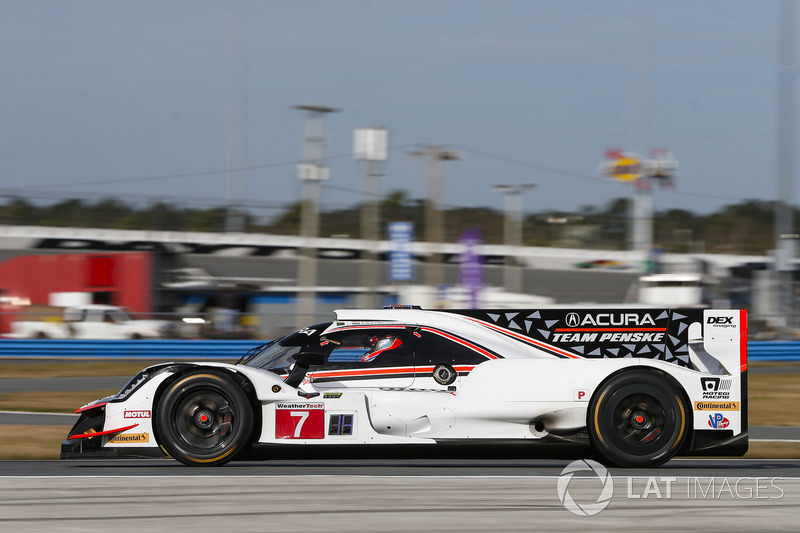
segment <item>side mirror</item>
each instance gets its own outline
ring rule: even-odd
[[[301,352],[293,356],[295,364],[292,370],[284,381],[287,385],[296,388],[302,381],[306,375],[310,366],[320,366],[324,364],[324,355],[319,353]]]

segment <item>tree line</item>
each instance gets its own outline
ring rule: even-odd
[[[24,198],[13,197],[0,206],[0,225],[19,225],[171,231],[222,232],[226,229],[226,207],[195,207],[167,202],[156,202],[145,205],[134,205],[112,198],[95,201],[72,199],[41,205]],[[658,211],[654,217],[654,244],[668,252],[683,253],[701,252],[762,255],[774,247],[774,202],[747,200],[705,215],[681,209]],[[620,197],[602,206],[585,206],[575,212],[549,211],[526,214],[523,220],[523,243],[530,246],[573,247],[618,250],[627,248],[629,199]],[[445,241],[454,243],[466,229],[479,229],[484,243],[503,244],[504,216],[502,211],[486,207],[451,207],[444,209]],[[249,206],[238,211],[245,231],[251,233],[299,235],[303,202],[295,202],[279,207],[260,208]],[[425,199],[412,199],[406,191],[395,190],[380,199],[381,226],[393,221],[413,221],[417,240],[425,235]],[[359,238],[361,234],[361,203],[349,207],[327,210],[320,213],[320,236]]]

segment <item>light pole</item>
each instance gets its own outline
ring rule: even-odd
[[[387,159],[388,145],[388,132],[385,128],[370,127],[354,130],[354,158],[364,161],[365,172],[364,183],[364,194],[362,202],[361,219],[361,238],[367,243],[362,260],[362,285],[368,289],[362,296],[361,306],[367,308],[377,307],[378,265],[376,260],[375,245],[379,237],[380,219],[379,206],[380,196],[379,179],[381,175],[381,163]]]
[[[794,199],[795,163],[795,90],[797,33],[796,28],[797,7],[795,1],[782,0],[779,5],[778,40],[778,141],[777,152],[778,196],[775,205],[775,255],[773,263],[777,285],[776,296],[776,305],[779,316],[778,323],[785,326],[794,324],[794,293],[791,282],[794,265],[796,237],[794,227],[792,203]]]
[[[228,168],[227,172],[228,192],[225,226],[225,232],[244,232],[244,221],[243,208],[245,184],[247,173],[245,169],[247,161],[246,145],[247,91],[247,19],[246,6],[243,0],[238,0],[232,3],[229,31],[229,54],[230,78],[228,128]]]
[[[461,159],[461,155],[458,151],[449,150],[439,145],[426,145],[422,150],[410,152],[410,155],[425,157],[426,163],[427,198],[425,216],[425,230],[426,240],[429,244],[429,252],[425,267],[425,284],[435,289],[444,283],[444,272],[438,245],[444,241],[444,220],[441,208],[443,196],[443,162]]]
[[[505,195],[504,206],[504,242],[510,252],[512,247],[519,248],[522,244],[523,206],[523,193],[535,187],[535,184],[524,184],[510,185],[502,184],[493,186],[493,189]],[[522,272],[521,265],[509,252],[506,256],[504,267],[504,288],[507,293],[522,293]]]
[[[297,306],[297,323],[299,328],[313,322],[315,307],[315,289],[317,281],[317,253],[316,242],[319,232],[319,218],[318,207],[320,195],[320,183],[329,179],[329,169],[323,165],[323,149],[324,143],[323,130],[325,114],[338,111],[336,108],[312,105],[297,105],[292,108],[307,112],[304,158],[304,163],[298,165],[298,178],[303,181],[303,202],[301,216],[301,233],[302,241],[298,269],[298,280],[299,290]]]

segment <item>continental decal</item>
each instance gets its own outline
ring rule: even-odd
[[[133,434],[119,434],[112,437],[108,440],[108,444],[116,444],[143,443],[149,443],[149,433],[135,433]]]
[[[694,403],[694,410],[699,411],[740,411],[740,402],[728,401],[699,401]]]

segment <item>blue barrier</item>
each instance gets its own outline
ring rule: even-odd
[[[752,341],[748,343],[748,361],[785,361],[789,362],[796,361],[800,361],[800,341]]]
[[[250,349],[267,341],[260,340],[106,340],[0,339],[0,358],[45,358],[49,359],[70,358],[78,358],[153,359],[165,361],[180,360],[236,360]],[[800,341],[750,341],[748,345],[748,357],[750,361],[800,361]]]
[[[173,339],[157,340],[64,340],[42,339],[0,339],[0,358],[44,358],[49,359],[76,358],[103,359],[107,358],[120,359],[152,359],[164,361],[181,360],[203,361],[208,360],[237,360],[250,349],[268,341],[261,340],[177,340]]]

